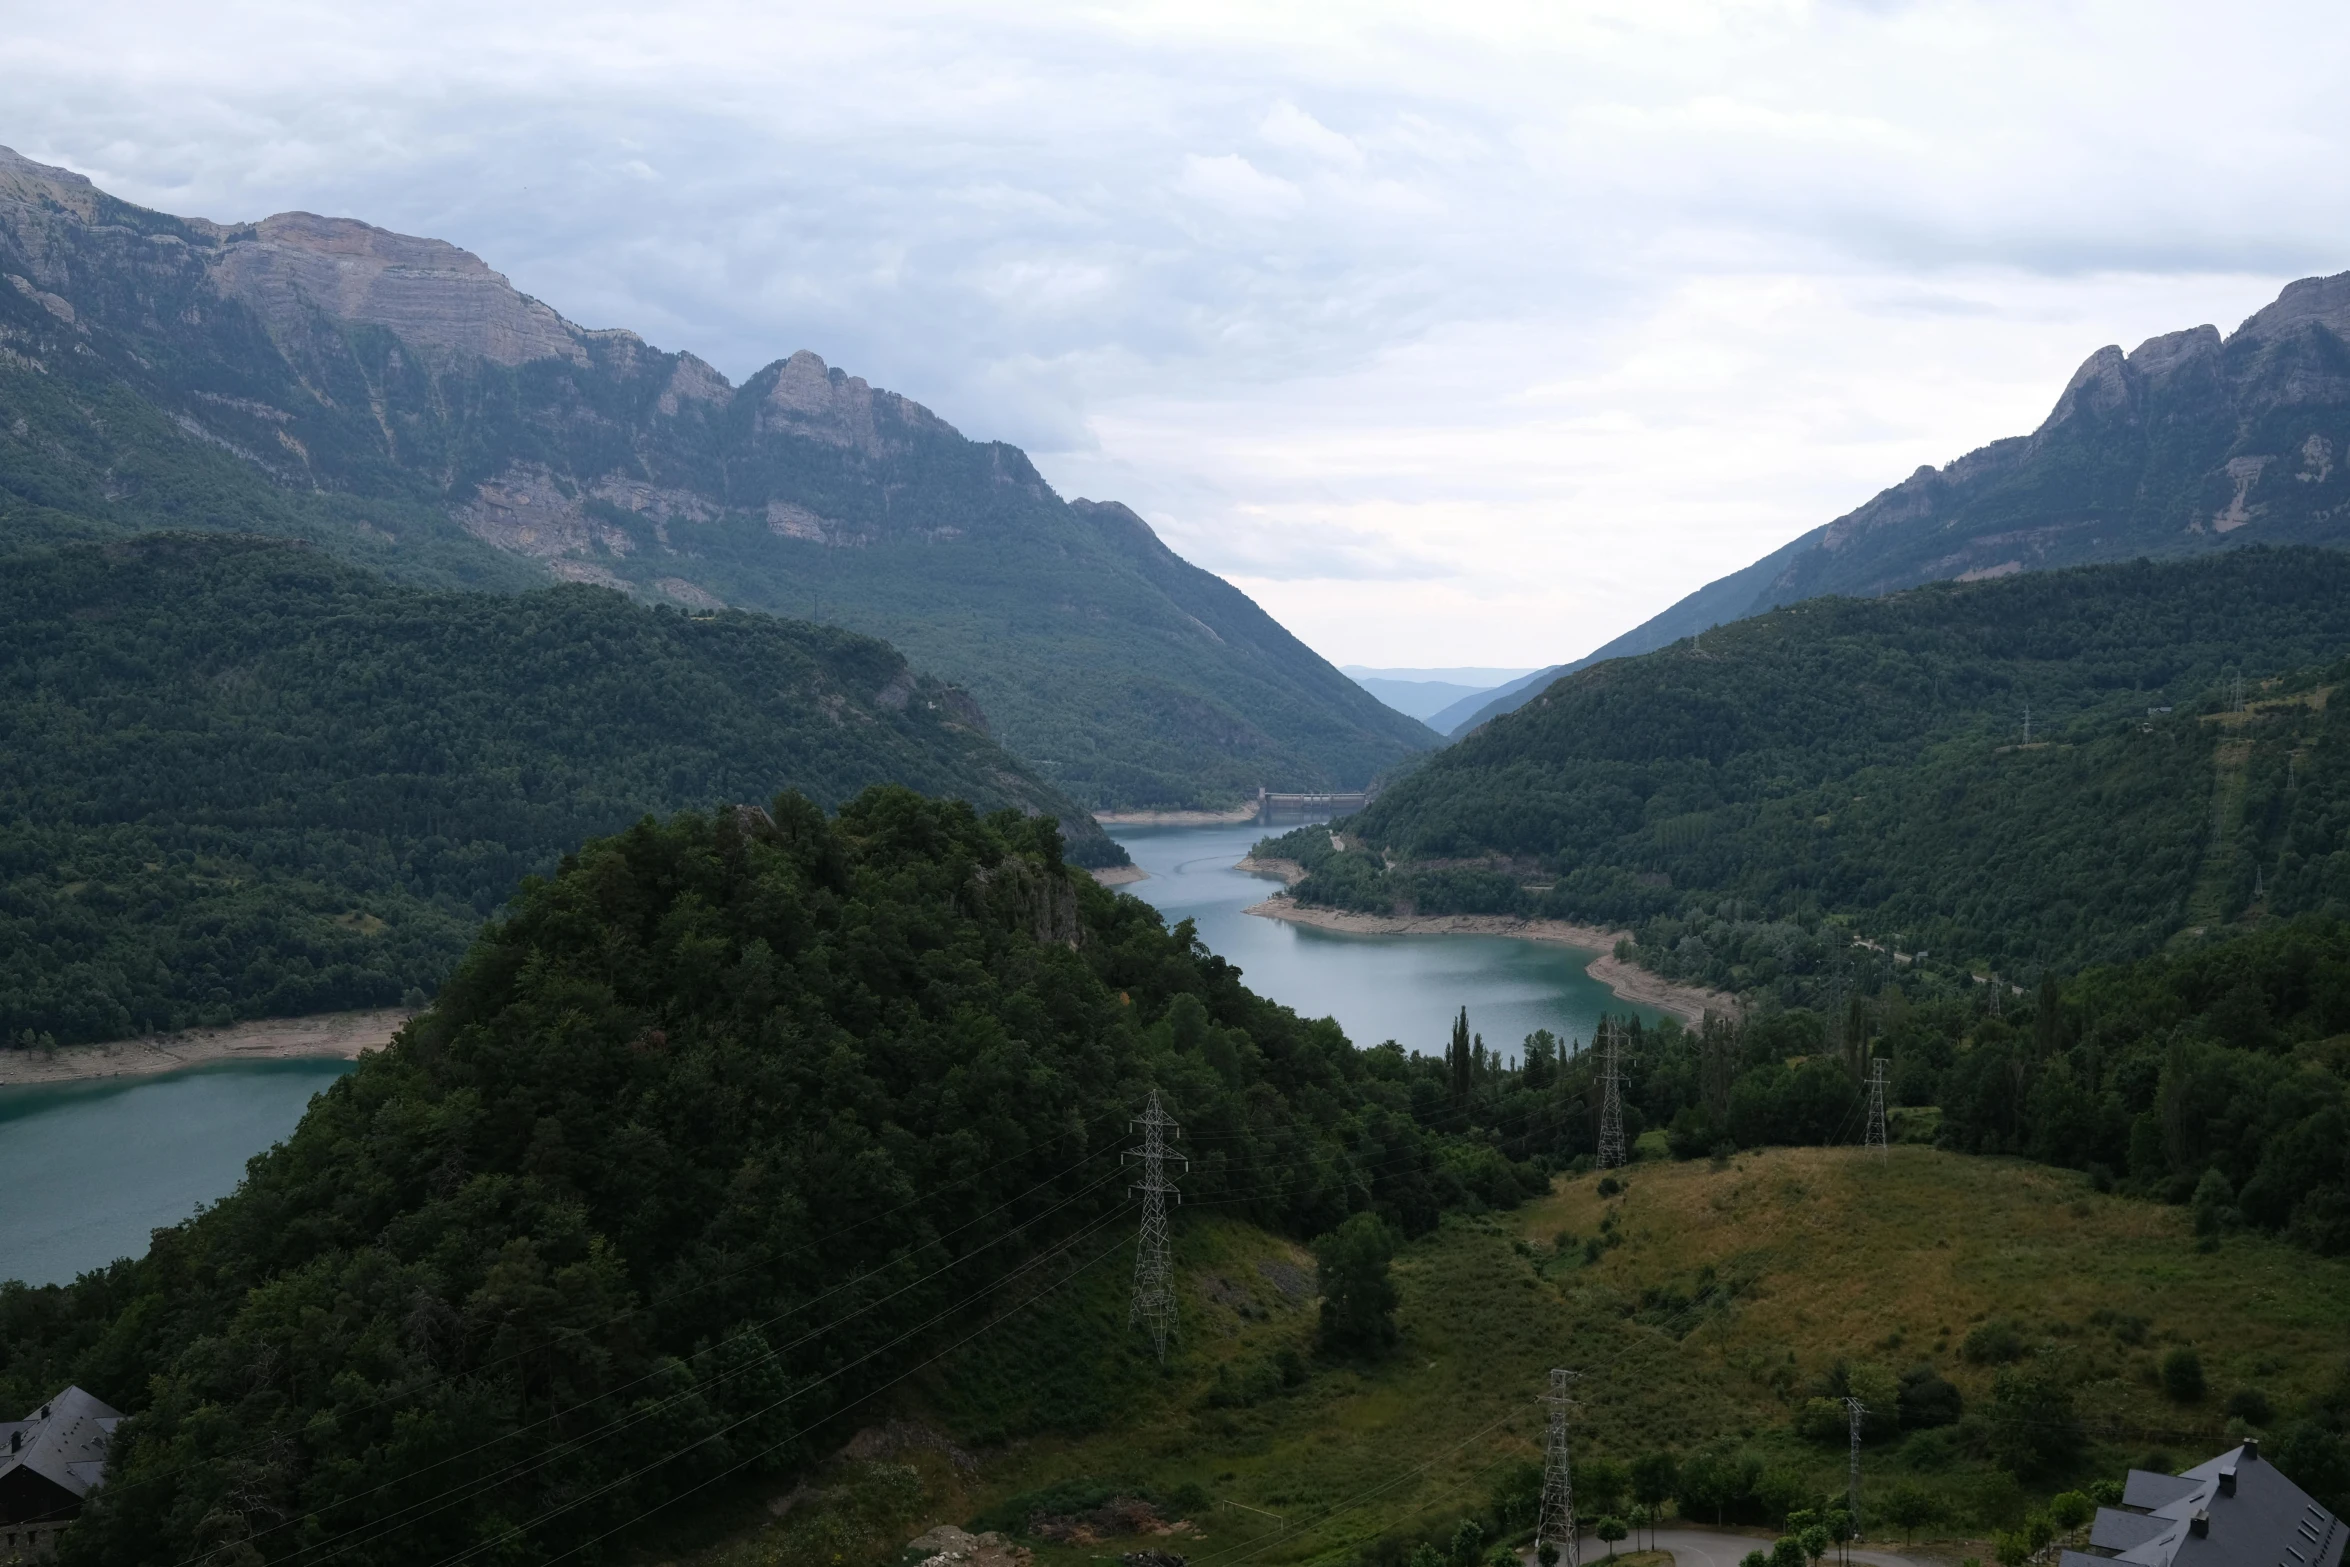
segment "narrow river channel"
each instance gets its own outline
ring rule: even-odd
[[[146,1248],[151,1229],[177,1222],[234,1189],[247,1159],[290,1133],[313,1094],[350,1066],[345,1061],[242,1062],[135,1080],[0,1088],[0,1278],[56,1283]],[[1489,1046],[1514,1056],[1523,1037],[1538,1029],[1587,1041],[1601,1009],[1655,1018],[1651,1009],[1629,1007],[1583,971],[1592,954],[1495,936],[1353,936],[1282,923],[1242,912],[1278,889],[1278,882],[1233,868],[1263,832],[1254,824],[1206,828],[1120,827],[1113,831],[1149,877],[1126,888],[1176,920],[1191,918],[1204,943],[1242,968],[1246,984],[1310,1017],[1333,1016],[1358,1045],[1395,1039],[1414,1051],[1440,1052],[1457,1009],[1464,1005]]]

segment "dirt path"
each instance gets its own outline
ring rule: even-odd
[[[159,1074],[218,1061],[306,1058],[356,1059],[361,1053],[385,1046],[410,1015],[405,1009],[391,1009],[252,1021],[224,1027],[101,1044],[63,1047],[48,1053],[12,1049],[0,1050],[0,1087]]]
[[[1596,953],[1585,971],[1622,999],[1656,1008],[1694,1026],[1708,1013],[1734,1017],[1741,1008],[1730,994],[1667,980],[1615,956],[1613,947],[1631,933],[1555,920],[1530,920],[1501,915],[1383,916],[1303,906],[1281,893],[1243,911],[1249,914],[1341,932],[1368,934],[1467,934],[1492,935],[1571,947]]]

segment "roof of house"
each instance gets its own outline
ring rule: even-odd
[[[62,1506],[76,1503],[105,1478],[107,1444],[123,1417],[119,1412],[78,1387],[69,1387],[21,1422],[0,1422],[0,1495],[8,1495],[13,1506],[22,1496],[46,1494],[45,1488],[30,1482],[45,1481],[64,1495],[54,1498]]]
[[[2134,1470],[2129,1473],[2121,1508],[2099,1508],[2091,1531],[2089,1552],[2064,1551],[2062,1567],[2100,1567],[2117,1560],[2132,1567],[2341,1567],[2346,1533],[2343,1524],[2261,1456],[2256,1442],[2249,1442],[2176,1476]]]

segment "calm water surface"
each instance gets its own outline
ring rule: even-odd
[[[342,1061],[275,1061],[231,1064],[129,1081],[0,1088],[0,1277],[55,1283],[147,1248],[150,1230],[178,1222],[234,1189],[249,1158],[290,1134],[314,1094],[351,1067]],[[1492,936],[1350,936],[1245,915],[1242,911],[1278,889],[1278,882],[1233,869],[1264,830],[1253,825],[1203,828],[1118,827],[1113,833],[1150,877],[1126,888],[1176,919],[1191,918],[1206,945],[1242,968],[1247,984],[1311,1017],[1334,1016],[1356,1044],[1392,1039],[1420,1052],[1440,1053],[1457,1008],[1468,1005],[1472,1027],[1507,1055],[1536,1029],[1587,1041],[1600,1011],[1633,1011],[1583,971],[1591,953]]]
[[[1654,1020],[1662,1014],[1623,1002],[1583,971],[1593,953],[1500,937],[1454,935],[1376,936],[1336,933],[1243,914],[1242,910],[1279,890],[1280,882],[1233,869],[1267,829],[1255,824],[1206,828],[1116,827],[1109,830],[1150,877],[1122,889],[1159,907],[1171,922],[1192,917],[1201,940],[1242,969],[1246,985],[1311,1017],[1333,1016],[1358,1046],[1393,1039],[1422,1053],[1441,1054],[1458,1008],[1468,1006],[1471,1026],[1492,1047],[1514,1057],[1524,1036],[1544,1028],[1563,1038],[1589,1040],[1601,1010]]]
[[[36,1283],[65,1282],[85,1271],[147,1250],[150,1230],[176,1223],[234,1189],[249,1158],[289,1135],[313,1095],[353,1065],[339,1060],[231,1063],[149,1078],[0,1088],[0,1276]]]

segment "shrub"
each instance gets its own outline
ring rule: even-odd
[[[1794,1430],[1799,1437],[1813,1442],[1827,1444],[1844,1444],[1848,1439],[1848,1416],[1845,1408],[1839,1400],[1823,1397],[1812,1397],[1799,1407],[1794,1418]]]
[[[1959,1389],[1928,1364],[1921,1363],[1902,1375],[1896,1406],[1900,1425],[1906,1429],[1921,1430],[1957,1424],[1963,1412],[1963,1399]]]
[[[2001,1370],[1995,1378],[1987,1434],[1993,1460],[2020,1479],[2064,1468],[2078,1456],[2083,1439],[2068,1390],[2050,1371],[2013,1367]]]
[[[2239,1389],[2228,1398],[2225,1408],[2227,1415],[2239,1418],[2256,1427],[2266,1427],[2273,1421],[2273,1407],[2267,1394],[2261,1389],[2248,1387]]]
[[[1388,1272],[1394,1241],[1376,1213],[1356,1213],[1315,1244],[1322,1300],[1318,1328],[1319,1343],[1326,1353],[1375,1357],[1393,1345],[1399,1338],[1393,1317],[1400,1301]]]
[[[2021,1330],[2011,1321],[1993,1320],[1980,1324],[1969,1332],[1962,1344],[1962,1354],[1969,1363],[1983,1365],[2000,1365],[2015,1362],[2025,1354],[2027,1346]]]
[[[2179,1346],[2166,1353],[2161,1362],[2160,1373],[2163,1389],[2174,1402],[2188,1404],[2199,1402],[2205,1396],[2206,1386],[2204,1373],[2198,1353],[2190,1347]]]
[[[1913,1482],[1897,1482],[1887,1490],[1878,1510],[1886,1521],[1901,1529],[1906,1544],[1917,1530],[1934,1521],[1940,1514],[1940,1501],[1934,1494]]]
[[[2058,1529],[2073,1529],[2089,1521],[2095,1510],[2095,1505],[2085,1493],[2076,1490],[2063,1492],[2053,1497],[2047,1509],[2049,1518]]]

